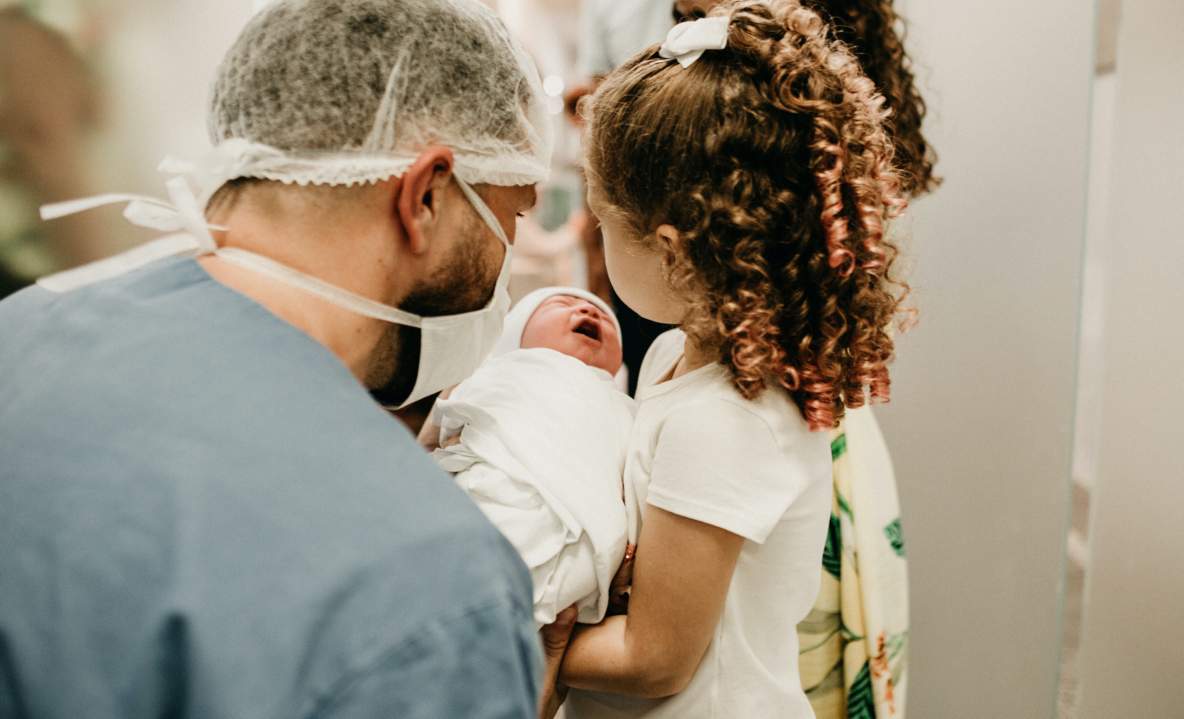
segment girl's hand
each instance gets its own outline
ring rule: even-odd
[[[540,719],[553,719],[566,697],[568,688],[559,683],[559,672],[575,623],[578,612],[576,606],[572,606],[560,613],[554,623],[543,628],[540,633],[544,650],[545,668],[539,712]]]
[[[633,569],[636,552],[636,546],[628,543],[622,563],[610,585],[608,616],[626,614],[628,610],[629,595],[632,585]]]

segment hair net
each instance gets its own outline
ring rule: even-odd
[[[206,198],[225,181],[246,176],[301,184],[350,185],[379,181],[402,174],[426,146],[437,143],[453,149],[456,175],[467,182],[501,185],[534,184],[546,178],[550,161],[552,126],[542,107],[543,92],[534,63],[491,10],[476,0],[278,0],[257,14],[246,26],[218,69],[210,106],[209,131],[216,150],[206,160],[183,168],[174,161],[172,169],[194,174]]]

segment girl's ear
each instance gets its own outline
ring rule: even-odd
[[[683,248],[683,243],[681,235],[673,225],[664,224],[655,229],[655,239],[663,252],[672,254],[676,256],[680,255]]]
[[[667,279],[667,289],[672,300],[676,300],[680,304],[684,303],[687,296],[693,289],[690,285],[693,281],[690,275],[686,273],[676,273],[673,277],[668,274],[671,270],[687,260],[686,253],[686,239],[673,225],[663,224],[656,228],[653,235],[654,240],[653,244],[660,259],[661,275]]]

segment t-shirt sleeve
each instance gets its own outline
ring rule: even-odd
[[[674,363],[682,354],[685,343],[685,337],[680,329],[675,328],[667,331],[658,336],[651,344],[644,358],[638,373],[638,389],[651,386],[665,374],[669,371]]]
[[[757,543],[764,542],[806,485],[806,473],[786,456],[768,423],[757,414],[737,402],[718,399],[698,402],[682,407],[664,422],[657,439],[646,503],[669,512],[719,527]]]
[[[475,719],[535,719],[542,665],[539,641],[530,612],[508,599],[483,604],[428,623],[390,649],[370,667],[340,682],[338,689],[309,716],[318,719],[371,719],[375,717],[398,717],[402,719],[438,719],[442,717],[463,717]]]

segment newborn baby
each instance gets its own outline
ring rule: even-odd
[[[505,329],[493,356],[433,409],[432,423],[439,427],[435,457],[517,549],[530,569],[534,583],[534,617],[540,626],[551,623],[564,608],[578,604],[580,622],[599,623],[607,609],[610,584],[626,550],[626,513],[622,493],[622,475],[633,416],[633,403],[614,379],[623,366],[619,325],[611,310],[595,296],[574,288],[546,288],[524,297],[507,317]]]

